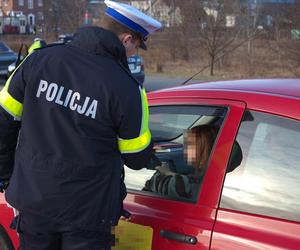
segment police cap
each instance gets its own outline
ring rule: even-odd
[[[146,49],[146,46],[144,42],[150,34],[157,30],[161,28],[161,23],[151,17],[147,15],[130,5],[109,0],[105,0],[104,2],[107,6],[105,13],[113,19],[119,23],[127,27],[133,31],[140,34],[142,38],[141,47],[142,49]]]

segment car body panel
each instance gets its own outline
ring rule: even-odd
[[[254,93],[261,93],[265,95],[271,94],[276,95],[300,97],[300,92],[299,79],[250,79],[246,80],[235,80],[221,81],[209,82],[194,84],[190,84],[166,90],[161,90],[157,92],[162,92],[194,90],[203,90],[208,89],[215,90],[219,90],[224,92],[229,91],[243,93],[241,92],[249,93],[253,92]],[[235,99],[239,97],[232,95],[231,97]]]
[[[211,248],[213,250],[225,249],[238,250],[247,250],[251,249],[256,250],[262,249],[267,250],[290,249],[299,249],[300,243],[300,223],[286,221],[284,220],[244,213],[237,212],[224,209],[220,209],[218,212],[218,218],[214,230]]]
[[[151,93],[148,98],[150,100],[154,98],[158,101],[163,98],[167,98],[172,99],[172,97],[180,96],[179,99],[197,98],[197,95],[203,98],[211,99],[211,97],[218,99],[234,100],[238,101],[245,102],[247,106],[247,108],[258,111],[262,111],[296,119],[300,118],[300,109],[295,109],[299,102],[299,98],[296,97],[297,92],[300,92],[300,89],[294,88],[294,96],[286,96],[276,93],[276,94],[271,92],[265,93],[258,91],[250,90],[252,91],[244,91],[240,92],[239,90],[231,89],[220,90],[211,89],[205,87],[206,83],[198,85],[196,89],[190,89],[186,87],[172,88],[169,93],[164,90]]]
[[[15,249],[18,249],[19,243],[18,237],[15,230],[10,229],[10,225],[12,221],[14,214],[13,209],[6,204],[5,198],[3,193],[0,193],[0,225],[3,226],[3,227],[11,240],[13,244]]]

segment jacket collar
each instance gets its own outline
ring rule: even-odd
[[[128,68],[125,48],[119,39],[116,34],[102,28],[93,26],[89,26],[87,27],[83,27],[78,29],[75,33],[73,41],[70,42],[70,44],[80,48],[90,53],[98,55],[102,55],[112,57],[122,64]]]

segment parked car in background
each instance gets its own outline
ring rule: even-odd
[[[144,81],[145,77],[144,68],[144,64],[143,59],[141,56],[137,55],[134,55],[127,58],[129,68],[132,74],[138,81],[138,82],[142,84]]]
[[[74,38],[73,34],[61,34],[60,36],[59,34],[58,40],[54,43],[68,43],[73,40],[73,36]]]
[[[137,55],[130,56],[132,57],[127,58],[129,68],[132,74],[137,80],[138,82],[142,84],[143,83],[145,78],[144,67],[143,59],[141,56]],[[64,35],[60,35],[58,40],[55,42],[53,43],[58,44],[64,44],[68,43],[73,40],[73,35],[69,34],[62,34]],[[9,75],[14,71],[15,67],[15,60],[7,66],[9,73]],[[7,71],[6,74],[7,76]]]
[[[260,250],[299,249],[300,243],[300,85],[300,79],[282,79],[278,80],[245,80],[203,83],[156,91],[148,94],[149,108],[149,124],[155,147],[155,154],[160,161],[168,163],[172,175],[163,179],[162,185],[151,187],[151,181],[157,172],[154,166],[135,171],[125,167],[125,180],[128,191],[124,206],[132,215],[129,221],[121,220],[115,231],[118,243],[114,250],[132,249],[149,250]],[[212,142],[214,146],[208,151],[209,157],[202,171],[197,171],[185,161],[186,151],[184,142],[186,130],[203,125],[214,126],[218,131]],[[0,193],[0,249],[7,249],[12,243],[17,250],[18,240],[16,232],[8,228],[13,215],[13,209],[6,205],[3,195]],[[180,184],[171,190],[165,188],[164,183]],[[185,182],[175,181],[186,175]],[[237,144],[241,150],[235,150]]]
[[[17,55],[12,49],[8,47],[8,45],[1,41],[0,42],[0,78],[7,78],[8,72],[8,66],[17,60]]]

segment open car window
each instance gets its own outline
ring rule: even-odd
[[[172,199],[190,202],[196,202],[201,185],[206,169],[209,164],[209,158],[218,133],[226,115],[227,109],[223,107],[201,106],[156,106],[150,107],[149,125],[154,143],[154,150],[157,161],[162,164],[145,166],[144,169],[137,171],[125,167],[125,182],[128,189],[134,192],[142,192],[148,195],[159,196],[166,199]],[[189,134],[193,135],[195,130],[200,136],[205,129],[208,137],[214,140],[208,139],[209,146],[207,151],[202,148],[197,146],[196,153],[192,146],[188,146]],[[208,152],[207,157],[199,158],[199,152]],[[190,162],[193,157],[190,152],[197,155],[197,160]],[[201,146],[206,146],[204,139]],[[202,162],[203,158],[207,158],[206,162]],[[192,139],[192,141],[199,141],[199,139]]]

